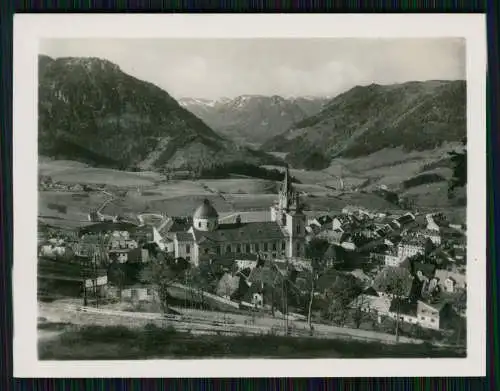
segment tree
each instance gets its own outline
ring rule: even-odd
[[[125,284],[126,280],[126,274],[125,272],[119,263],[112,263],[108,270],[108,276],[109,282],[110,282],[116,286],[118,290],[118,296],[121,300],[123,288]]]
[[[424,254],[426,261],[428,258],[428,257],[436,247],[435,246],[431,239],[427,238],[424,245]]]
[[[231,274],[227,273],[219,280],[216,290],[217,295],[224,297],[231,297],[235,289],[234,288],[234,279],[238,279],[238,277],[233,277]]]
[[[365,311],[369,311],[369,301],[367,300],[365,295],[362,294],[357,296],[354,303],[353,314],[353,318],[355,325],[356,328],[358,329],[363,321],[365,313]]]
[[[217,284],[217,279],[214,273],[210,264],[206,263],[202,263],[199,267],[191,269],[190,278],[191,276],[190,282],[195,289],[199,297],[201,307],[203,308],[205,304],[204,299],[204,291],[211,293],[215,291]]]
[[[305,251],[305,255],[307,259],[313,260],[319,263],[323,260],[323,257],[330,245],[327,240],[317,238],[313,238],[306,246]]]
[[[169,287],[175,282],[179,281],[181,276],[171,268],[172,260],[170,257],[166,257],[159,253],[156,258],[152,258],[150,262],[144,267],[140,274],[139,278],[142,282],[151,284],[155,287],[163,313],[168,311],[168,304],[170,296],[169,291]]]
[[[449,153],[450,159],[452,163],[453,167],[453,176],[449,182],[448,191],[448,197],[451,198],[453,191],[457,188],[465,186],[467,182],[467,150],[466,145],[467,141],[465,137],[462,141],[462,151],[453,151]]]
[[[326,295],[328,302],[327,312],[329,319],[338,325],[344,326],[347,320],[350,310],[351,310],[350,305],[354,298],[360,294],[362,290],[357,280],[352,276],[345,276],[345,278],[338,278],[332,286],[327,289]]]
[[[405,276],[404,273],[395,271],[391,274],[389,283],[387,284],[387,288],[386,292],[395,300],[396,306],[396,325],[395,330],[396,342],[399,342],[400,315],[401,313],[401,299],[407,296],[407,280],[408,276]]]

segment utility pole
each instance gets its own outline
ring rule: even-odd
[[[94,292],[96,303],[96,308],[98,308],[99,304],[99,298],[97,286],[98,268],[97,261],[98,257],[100,259],[102,254],[103,246],[102,244],[103,242],[102,234],[100,233],[98,237],[98,240],[99,252],[95,254],[94,259],[93,270],[94,268],[94,276],[93,282],[94,288]]]
[[[88,303],[87,300],[86,277],[86,266],[85,257],[82,256],[80,243],[78,241],[77,248],[76,246],[78,256],[80,259],[80,270],[82,279],[83,297],[83,306],[87,306]]]

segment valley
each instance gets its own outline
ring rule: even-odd
[[[213,100],[194,98],[175,99],[167,90],[124,73],[117,64],[96,58],[56,58],[40,56],[39,69],[38,294],[43,318],[56,317],[58,322],[41,322],[41,357],[76,357],[70,345],[60,350],[54,344],[75,339],[75,344],[95,343],[96,351],[102,348],[96,334],[109,332],[111,326],[151,344],[147,330],[181,339],[179,346],[202,345],[206,335],[223,337],[230,331],[237,340],[252,332],[261,338],[279,335],[299,343],[303,337],[339,341],[345,338],[376,341],[378,347],[418,340],[462,351],[465,340],[463,332],[466,279],[466,184],[459,178],[457,188],[451,186],[466,168],[449,154],[465,148],[465,81],[434,81],[356,86],[334,97],[284,97],[277,95],[244,95]],[[437,309],[439,300],[449,312],[437,312],[427,321],[420,315],[430,306]],[[49,329],[62,320],[69,324],[54,334]],[[448,274],[460,284],[448,291]],[[144,332],[125,328],[137,320]],[[397,282],[402,292],[385,297]],[[400,297],[412,308],[401,314]],[[415,268],[433,269],[425,278]],[[238,323],[232,329],[226,319]]]

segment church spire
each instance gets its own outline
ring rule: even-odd
[[[285,171],[285,173],[283,185],[283,191],[288,195],[291,190],[291,177],[290,177],[288,165],[287,164]]]

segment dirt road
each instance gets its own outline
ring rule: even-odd
[[[189,331],[193,333],[241,334],[245,333],[252,334],[260,334],[273,333],[279,335],[285,333],[284,320],[280,318],[274,318],[267,316],[255,316],[195,310],[185,310],[181,308],[175,308],[183,315],[174,317],[167,317],[157,313],[143,313],[112,310],[108,308],[97,309],[64,303],[39,303],[39,316],[46,318],[50,322],[64,322],[82,325],[96,324],[105,326],[120,325],[131,327],[141,327],[152,323],[163,328],[170,325],[181,331]],[[315,337],[334,339],[351,339],[369,341],[377,341],[387,343],[395,343],[395,339],[392,335],[357,329],[352,329],[319,324],[313,324]],[[287,326],[290,333],[295,336],[309,336],[309,328],[305,322],[295,321],[289,321]],[[421,343],[424,341],[400,337],[400,343]]]

